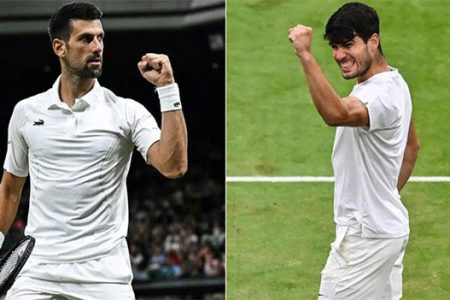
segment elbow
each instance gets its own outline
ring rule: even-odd
[[[318,109],[319,112],[323,120],[328,126],[335,127],[343,125],[348,119],[350,115],[349,111],[345,108],[341,108],[343,109]]]
[[[327,115],[322,115],[322,117],[324,121],[328,126],[335,127],[342,125],[343,123],[346,119],[346,117],[340,114],[329,114]]]
[[[324,117],[324,120],[325,124],[331,127],[335,127],[339,126],[339,122],[337,120],[333,119],[327,119],[329,118],[325,119]]]
[[[183,177],[186,173],[188,169],[187,162],[183,162],[176,165],[162,173],[166,178],[173,179],[177,179]]]

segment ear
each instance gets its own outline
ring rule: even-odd
[[[55,54],[60,58],[64,58],[66,56],[67,46],[66,48],[66,43],[64,40],[58,39],[55,38],[52,42],[52,47]]]
[[[371,50],[372,51],[378,50],[377,49],[380,43],[380,38],[378,34],[376,33],[375,33],[369,38],[368,43],[368,45]]]

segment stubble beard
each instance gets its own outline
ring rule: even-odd
[[[364,75],[370,68],[372,64],[372,59],[368,50],[366,48],[365,50],[363,59],[359,62],[358,63],[358,68],[356,72],[352,74],[346,75],[343,72],[342,74],[343,78],[347,80],[348,80],[360,77]]]
[[[88,63],[83,66],[83,67],[78,69],[74,68],[71,68],[74,74],[81,78],[82,79],[86,79],[97,78],[101,76],[102,74],[102,65],[99,65],[101,66],[95,68],[89,66],[89,63]]]
[[[88,64],[81,69],[77,75],[84,79],[95,78],[97,78],[101,76],[102,74],[102,65],[101,65],[97,68],[90,68]]]
[[[90,66],[89,62],[85,63],[82,67],[76,67],[72,65],[69,61],[70,60],[65,60],[65,64],[69,72],[74,75],[80,78],[81,79],[88,79],[97,78],[101,76],[102,74],[102,66],[103,68],[102,61],[99,67]]]

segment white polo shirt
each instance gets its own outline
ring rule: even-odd
[[[100,86],[97,81],[91,91],[76,101],[73,107],[69,108],[59,97],[59,77],[52,88],[45,92],[21,101],[15,107],[9,126],[8,148],[4,166],[5,170],[17,176],[26,177],[29,172],[31,188],[28,221],[25,233],[36,237],[36,244],[32,254],[32,260],[48,263],[84,261],[105,256],[122,242],[127,234],[128,224],[128,207],[126,181],[133,149],[135,145],[145,160],[150,146],[160,139],[160,130],[153,116],[138,102],[117,96],[109,90]]]
[[[370,124],[369,128],[359,127],[337,127],[332,159],[335,178],[334,205],[334,220],[339,225],[349,225],[362,223],[362,237],[387,238],[401,237],[409,234],[408,212],[401,202],[397,187],[397,183],[407,141],[412,109],[411,98],[408,86],[396,69],[390,71],[379,73],[365,81],[354,86],[351,95],[361,100],[367,106]]]

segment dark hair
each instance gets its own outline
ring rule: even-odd
[[[332,44],[341,45],[351,40],[356,36],[359,36],[366,43],[371,36],[375,33],[379,34],[379,18],[377,12],[371,7],[366,4],[355,2],[345,4],[334,13],[329,19],[327,23],[324,38]],[[382,54],[381,41],[378,48]]]
[[[71,19],[92,20],[101,19],[103,14],[100,9],[95,6],[91,4],[87,3],[77,2],[79,3],[70,3],[62,6],[54,13],[50,19],[49,24],[48,31],[51,43],[55,38],[62,39],[68,41],[70,37],[71,29]]]

